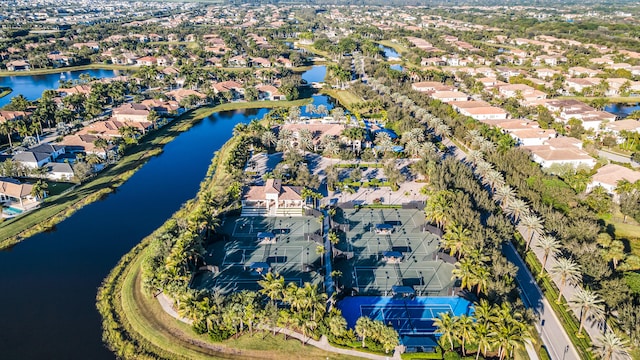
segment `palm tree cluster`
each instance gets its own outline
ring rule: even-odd
[[[556,258],[558,263],[550,273],[559,280],[560,297],[567,283],[581,284],[597,291],[604,301],[606,313],[611,314],[620,311],[630,315],[616,321],[620,329],[637,342],[640,338],[640,316],[634,316],[640,306],[640,298],[632,292],[629,285],[624,279],[624,271],[640,268],[640,259],[635,254],[622,256],[620,243],[606,242],[597,243],[598,233],[605,233],[609,230],[597,222],[597,212],[610,205],[601,203],[612,201],[606,197],[581,196],[557,177],[544,173],[537,164],[531,162],[528,154],[513,145],[513,141],[496,129],[480,123],[458,113],[449,106],[409,90],[408,86],[397,85],[382,72],[370,71],[382,77],[370,80],[371,87],[381,95],[390,94],[387,98],[410,111],[437,133],[435,127],[443,124],[450,127],[449,133],[472,149],[467,158],[476,175],[512,222],[523,229],[525,239],[524,250],[534,247],[543,251],[542,262],[546,263],[549,258]],[[432,169],[428,180],[439,179]],[[430,109],[423,112],[419,109]]]
[[[366,316],[362,316],[357,321],[355,327],[355,331],[361,339],[361,347],[363,348],[367,347],[371,349],[380,345],[387,354],[400,344],[398,334],[394,328],[386,325],[381,321],[377,320],[373,320]]]
[[[515,350],[523,348],[527,341],[531,341],[532,327],[528,325],[524,314],[512,308],[508,303],[504,303],[500,306],[496,305],[491,305],[485,299],[474,305],[474,312],[472,316],[465,315],[453,316],[449,313],[441,313],[434,323],[442,347],[453,351],[458,346],[465,357],[469,348],[476,351],[476,360],[478,359],[481,353],[485,357],[492,352],[500,359],[513,358]]]

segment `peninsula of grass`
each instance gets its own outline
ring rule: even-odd
[[[379,44],[393,49],[400,55],[408,53],[410,51],[405,46],[399,43],[391,41],[392,40],[383,40],[376,42]]]
[[[149,246],[154,238],[164,227],[160,227],[123,257],[103,282],[97,296],[97,307],[103,319],[103,339],[119,358],[204,359],[216,358],[221,359],[251,358],[270,359],[325,359],[329,356],[333,359],[355,359],[352,357],[326,352],[311,346],[305,346],[295,340],[284,340],[283,335],[273,335],[268,332],[257,332],[252,335],[246,334],[236,339],[232,338],[221,342],[213,342],[206,334],[198,335],[186,324],[168,315],[154,298],[144,293],[142,281],[142,265],[149,257],[153,249]],[[232,138],[217,152],[194,201],[189,201],[169,219],[166,223],[185,217],[197,208],[201,194],[209,191],[213,194],[219,193],[227,188],[227,179],[229,175],[222,166],[230,155],[229,149],[234,149],[238,138]]]
[[[350,111],[354,111],[353,106],[355,104],[362,103],[364,100],[350,91],[349,90],[345,90],[327,89],[323,88],[319,93],[325,94],[332,97],[338,101],[343,107]]]
[[[12,88],[8,87],[0,87],[0,98],[4,97],[11,93],[13,91]]]
[[[309,103],[312,99],[303,99],[292,101],[264,101],[227,103],[216,106],[207,106],[187,112],[166,126],[146,136],[143,142],[128,149],[124,156],[114,165],[102,171],[98,176],[68,192],[52,196],[46,199],[41,208],[9,221],[0,223],[0,249],[4,249],[40,232],[47,231],[85,206],[104,197],[126,181],[143,165],[151,158],[161,153],[163,146],[171,141],[181,133],[189,129],[192,125],[216,112],[254,108],[270,108],[279,107],[302,106]]]

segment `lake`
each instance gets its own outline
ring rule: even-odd
[[[13,89],[12,93],[0,99],[0,108],[9,103],[11,98],[20,94],[24,95],[29,100],[35,100],[41,97],[42,93],[46,90],[59,88],[60,81],[75,80],[79,79],[81,74],[86,74],[96,78],[109,78],[124,74],[126,71],[96,69],[91,70],[71,71],[42,75],[32,75],[16,76],[0,77],[0,87],[9,87]]]
[[[303,80],[310,84],[314,82],[324,82],[326,75],[327,70],[325,65],[315,65],[317,66],[313,66],[310,70],[305,71],[301,76]]]
[[[392,48],[382,45],[378,45],[379,48],[383,51],[384,55],[387,60],[399,60],[401,59],[401,55],[396,51]]]
[[[186,201],[194,197],[215,152],[231,137],[233,127],[240,122],[247,123],[266,114],[268,109],[218,113],[206,118],[165,146],[161,155],[153,158],[111,195],[82,209],[68,219],[57,225],[54,231],[33,236],[7,251],[0,252],[0,335],[0,351],[3,359],[113,359],[114,355],[104,347],[101,337],[101,319],[95,307],[95,297],[101,282],[122,256],[160,225]]]
[[[624,118],[631,114],[632,112],[640,110],[640,103],[632,104],[625,104],[618,103],[614,104],[610,104],[606,106],[603,110],[614,114],[621,118]]]

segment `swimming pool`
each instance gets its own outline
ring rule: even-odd
[[[7,216],[10,217],[16,216],[22,213],[24,211],[22,210],[17,208],[11,207],[5,207],[7,208],[3,208],[2,213]]]

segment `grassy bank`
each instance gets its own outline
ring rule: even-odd
[[[157,301],[142,290],[142,265],[153,250],[149,245],[157,234],[162,231],[161,227],[126,254],[103,282],[97,296],[97,306],[103,318],[103,339],[120,358],[207,359],[213,358],[224,359],[248,358],[263,359],[324,359],[329,357],[333,359],[353,359],[346,356],[337,356],[309,346],[304,346],[297,341],[285,341],[281,335],[274,336],[268,333],[257,332],[252,335],[246,335],[216,343],[211,341],[207,335],[197,335],[190,326],[175,319],[164,312]],[[201,186],[195,202],[187,202],[168,222],[176,218],[184,217],[196,208],[200,194],[210,190],[215,194],[225,190],[228,175],[220,164],[224,164],[238,138],[232,138],[217,153]]]
[[[10,87],[0,87],[0,98],[1,98],[8,95],[9,94],[13,91]]]
[[[79,186],[69,193],[52,196],[45,201],[42,208],[26,214],[11,221],[0,223],[0,249],[13,245],[28,237],[52,228],[58,223],[64,220],[83,207],[106,196],[132,176],[144,163],[152,157],[161,153],[163,146],[184,131],[189,129],[194,123],[216,112],[240,109],[255,108],[271,108],[281,106],[301,106],[312,101],[309,99],[275,102],[269,101],[229,103],[211,107],[205,107],[190,111],[163,128],[151,133],[144,138],[144,142],[129,149],[118,163],[109,167],[92,180]]]
[[[363,102],[363,99],[348,90],[325,89],[323,88],[320,93],[328,95],[339,101],[340,104],[349,111],[353,111],[352,105]]]
[[[607,100],[609,104],[620,103],[631,104],[635,104],[640,102],[640,97],[595,97],[573,96],[561,96],[557,98],[562,100],[567,99],[572,99],[584,102],[589,102],[594,100],[603,98]]]
[[[121,65],[106,64],[98,63],[94,64],[56,68],[34,69],[27,71],[0,71],[0,77],[5,76],[22,76],[41,75],[61,73],[65,72],[74,71],[79,71],[96,69],[113,70],[135,70],[136,67]]]
[[[407,53],[410,51],[405,46],[399,43],[393,42],[390,40],[383,40],[376,42],[379,44],[393,49],[399,54]]]

